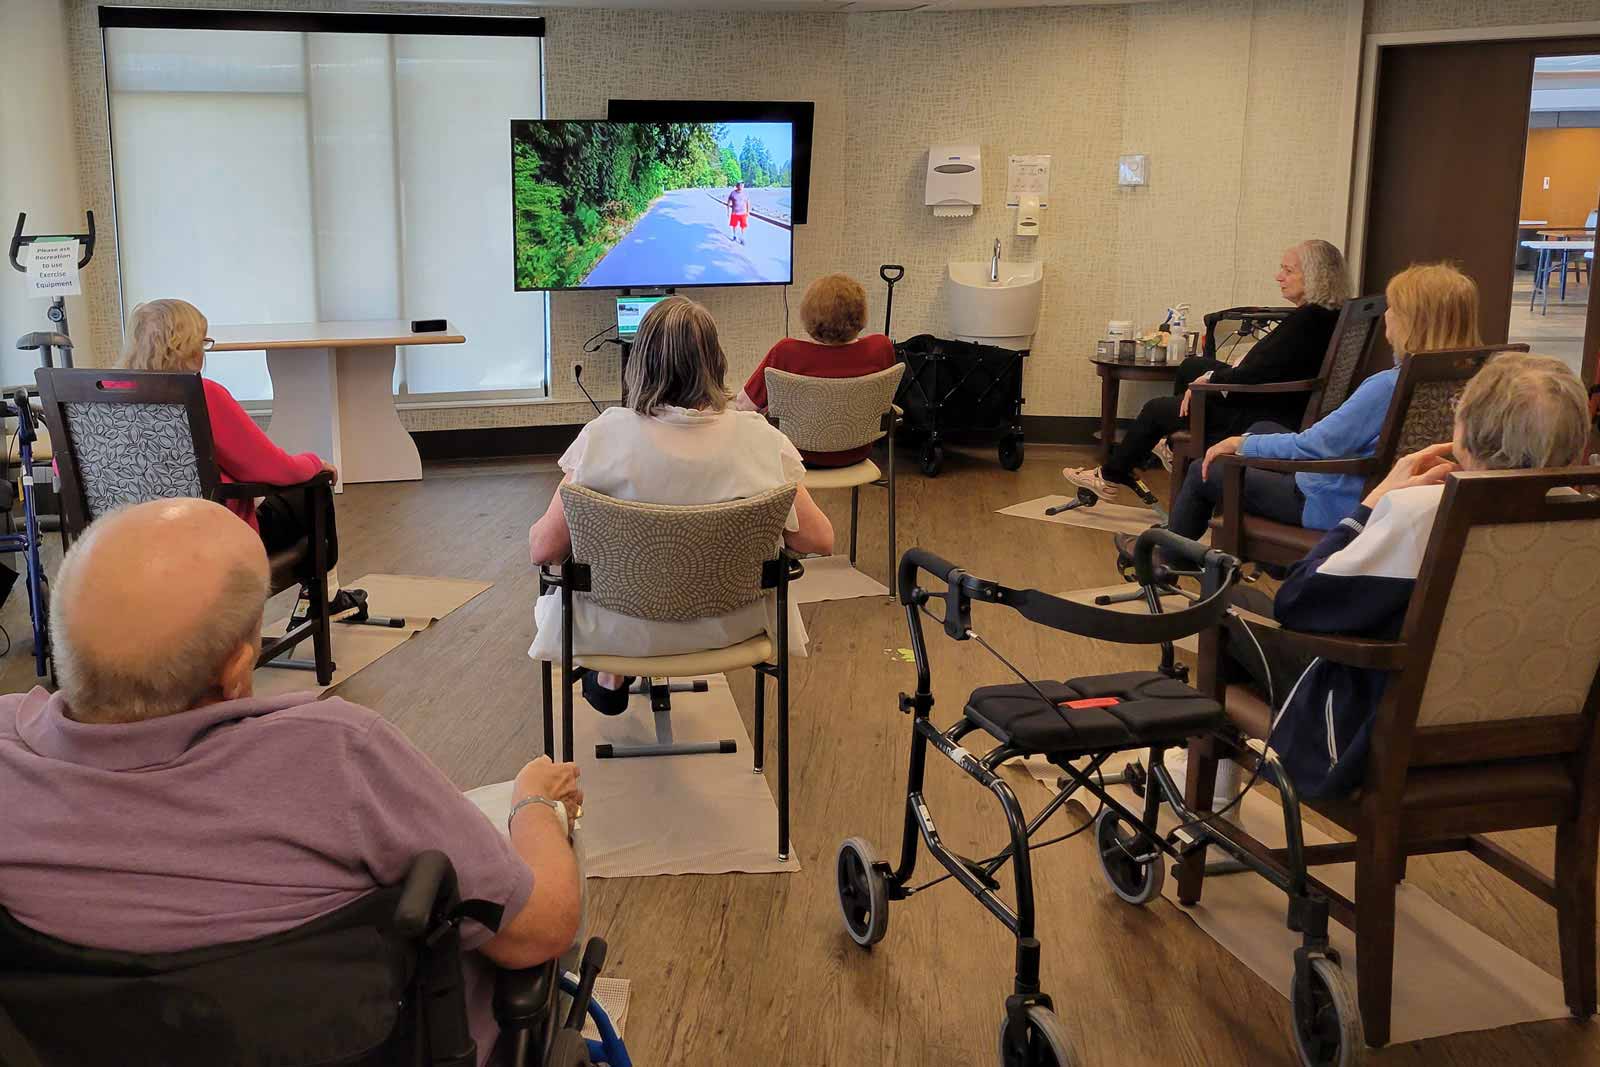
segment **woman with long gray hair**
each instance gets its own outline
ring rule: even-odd
[[[1063,469],[1063,475],[1076,486],[1088,488],[1107,499],[1117,499],[1120,487],[1143,488],[1135,470],[1153,451],[1170,470],[1170,454],[1164,439],[1188,423],[1189,387],[1197,383],[1252,385],[1317,378],[1344,301],[1351,296],[1346,262],[1338,248],[1323,240],[1306,240],[1284,251],[1275,279],[1282,297],[1296,309],[1233,366],[1207,357],[1189,357],[1179,368],[1174,395],[1153,398],[1145,404],[1132,426],[1101,467]],[[1206,406],[1208,445],[1264,421],[1297,428],[1303,419],[1307,394],[1288,394],[1209,398]]]
[[[567,481],[620,500],[676,505],[709,504],[747,498],[804,479],[803,460],[789,440],[756,412],[733,410],[724,381],[728,365],[711,315],[702,305],[676,295],[658,303],[642,320],[626,371],[627,405],[609,408],[585,426],[559,462]],[[718,618],[666,623],[634,618],[582,599],[574,607],[574,648],[580,652],[641,657],[679,654],[735,645],[766,629],[766,609],[758,603]],[[783,539],[794,552],[827,554],[833,547],[832,525],[801,485]],[[536,565],[563,561],[571,552],[571,538],[559,491],[529,533],[530,560]],[[558,593],[541,597],[536,607],[537,634],[529,655],[541,661],[560,658],[561,605]],[[626,678],[585,672],[582,685],[586,700],[605,715],[627,710]],[[804,655],[805,635],[797,611],[790,610],[791,651]]]

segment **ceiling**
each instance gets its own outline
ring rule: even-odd
[[[906,11],[935,11],[1045,7],[1104,6],[1157,2],[1157,0],[599,0],[449,0],[442,2],[513,4],[533,3],[542,7],[565,7],[707,11],[835,13],[843,14]]]

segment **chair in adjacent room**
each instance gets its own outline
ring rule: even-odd
[[[63,536],[75,538],[99,515],[119,507],[160,498],[195,497],[222,502],[301,492],[332,483],[326,471],[297,486],[281,486],[223,481],[214,457],[210,422],[199,373],[43,368],[35,372],[61,483]],[[326,495],[310,491],[313,535],[270,557],[270,594],[303,585],[311,605],[308,619],[279,636],[265,638],[258,665],[315,671],[318,686],[330,686],[335,668],[327,610]],[[287,658],[287,654],[309,637],[315,654],[311,660]]]
[[[558,588],[562,599],[561,678],[561,759],[573,759],[573,688],[578,668],[652,680],[696,677],[749,667],[756,671],[753,769],[763,772],[766,680],[775,679],[777,691],[778,855],[787,860],[789,848],[789,583],[803,573],[799,561],[782,547],[783,531],[798,488],[792,483],[749,498],[706,505],[667,505],[618,500],[571,483],[559,489],[572,541],[572,559],[540,571],[540,592]],[[722,616],[766,600],[776,612],[772,629],[730,646],[671,655],[635,656],[584,653],[574,649],[574,606],[583,600],[624,615],[666,625]],[[671,739],[670,701],[651,701],[660,743],[646,746],[598,745],[596,758],[650,757],[737,751],[732,738],[682,742]],[[541,664],[545,752],[554,757],[552,670],[550,660]]]
[[[1214,546],[1239,558],[1268,565],[1287,566],[1301,560],[1317,543],[1325,532],[1277,522],[1243,511],[1243,477],[1247,468],[1293,473],[1349,474],[1363,477],[1369,491],[1393,466],[1396,460],[1431,444],[1451,440],[1455,403],[1467,383],[1492,356],[1501,351],[1529,351],[1526,344],[1498,345],[1415,354],[1403,361],[1374,456],[1324,460],[1274,460],[1231,455],[1217,458],[1223,469],[1224,488],[1222,506],[1211,524]]]
[[[1169,507],[1174,505],[1190,463],[1201,461],[1209,445],[1207,433],[1208,398],[1224,393],[1241,397],[1300,394],[1308,395],[1301,429],[1306,429],[1344,403],[1355,386],[1355,377],[1377,337],[1387,305],[1386,299],[1382,294],[1351,299],[1342,308],[1317,377],[1313,379],[1239,386],[1202,383],[1190,387],[1189,429],[1176,431],[1168,437],[1173,459],[1170,483]]]
[[[887,489],[887,552],[886,581],[891,599],[896,593],[896,497],[894,437],[899,417],[893,401],[906,367],[901,362],[881,371],[853,378],[824,378],[799,375],[772,368],[765,370],[769,417],[799,450],[810,452],[845,452],[887,440],[885,469],[881,471],[870,458],[839,468],[808,468],[803,483],[809,491],[849,488],[851,492],[849,559],[853,567],[856,561],[860,487],[873,484]]]
[[[1600,554],[1599,468],[1476,472],[1448,478],[1401,634],[1392,642],[1277,630],[1280,640],[1305,655],[1392,673],[1375,718],[1364,783],[1350,796],[1305,803],[1354,836],[1354,842],[1307,845],[1308,862],[1356,864],[1354,902],[1317,881],[1313,888],[1330,901],[1332,917],[1355,932],[1358,999],[1368,1045],[1384,1045],[1390,1038],[1397,885],[1411,856],[1458,851],[1474,856],[1556,910],[1565,999],[1574,1017],[1589,1018],[1596,1009],[1596,872],[1600,811],[1600,610],[1587,581]],[[1274,711],[1253,687],[1229,682],[1224,668],[1228,634],[1216,628],[1201,635],[1199,690],[1222,704],[1242,742],[1196,741],[1189,749],[1187,795],[1208,810],[1219,756],[1252,763],[1257,755],[1244,740],[1268,738]],[[1544,873],[1485,835],[1530,827],[1555,828],[1554,873]],[[1190,905],[1200,900],[1205,871],[1204,849],[1189,854],[1179,866],[1179,901]],[[1227,836],[1281,866],[1283,856],[1230,824]]]
[[[47,1067],[128,1061],[128,1050],[138,1049],[138,1062],[181,1067],[210,1067],[218,1063],[307,1067],[312,1065],[470,1067],[478,1062],[464,995],[459,925],[467,917],[496,928],[501,908],[483,901],[460,901],[454,868],[442,852],[418,855],[402,885],[382,888],[297,928],[254,940],[169,953],[143,954],[79,947],[27,928],[0,908],[0,1061],[12,1067]],[[597,938],[587,947],[573,1012],[559,1019],[561,983],[556,961],[525,970],[496,972],[495,1013],[501,1029],[492,1064],[496,1067],[566,1067],[589,1062],[579,1028],[606,948]]]

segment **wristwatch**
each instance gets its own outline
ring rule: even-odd
[[[560,824],[563,837],[570,837],[570,829],[568,813],[564,805],[557,801],[538,795],[530,795],[517,802],[508,813],[507,824],[508,834],[515,816],[522,808],[530,804],[539,804],[551,808],[555,813]]]

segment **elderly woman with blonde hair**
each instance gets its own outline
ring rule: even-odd
[[[717,503],[747,498],[803,479],[802,459],[788,439],[757,413],[732,410],[724,383],[727,365],[714,319],[703,306],[677,295],[654,306],[640,324],[626,372],[628,405],[609,408],[585,426],[559,462],[567,481],[620,500],[677,505]],[[667,623],[635,618],[582,599],[574,603],[574,648],[580,652],[641,657],[678,654],[734,645],[767,630],[767,608],[758,603],[717,618]],[[798,490],[783,540],[794,552],[826,554],[832,550],[832,526],[802,485]],[[561,562],[571,553],[571,537],[559,491],[529,532],[529,554],[534,565]],[[560,658],[561,599],[550,592],[535,605],[536,637],[528,654],[537,660]],[[626,678],[584,672],[583,695],[600,712],[615,715],[627,710]],[[794,604],[790,604],[791,651],[804,655],[805,632]]]
[[[212,433],[213,453],[223,481],[294,487],[326,469],[337,477],[335,466],[312,453],[290,454],[273,442],[222,384],[210,378],[201,379]],[[178,299],[157,299],[135,306],[125,327],[125,342],[115,365],[126,370],[200,373],[212,343],[207,318],[193,305]],[[324,494],[328,519],[326,533],[329,608],[332,618],[360,620],[367,618],[366,593],[358,589],[340,589],[336,573],[338,550],[330,487],[322,487],[270,495],[257,504],[251,500],[229,499],[227,507],[259,534],[268,555],[290,548],[311,533],[310,493]],[[307,613],[308,603],[301,597],[294,612],[296,621]]]
[[[1153,398],[1144,405],[1134,423],[1099,468],[1063,468],[1063,476],[1075,486],[1090,489],[1105,499],[1117,499],[1122,488],[1133,488],[1142,498],[1150,493],[1135,470],[1154,452],[1170,470],[1171,460],[1165,437],[1188,424],[1189,386],[1204,382],[1220,385],[1255,385],[1317,378],[1344,303],[1350,296],[1350,284],[1343,254],[1326,240],[1306,240],[1284,251],[1275,279],[1281,295],[1295,309],[1234,366],[1209,357],[1189,357],[1178,367],[1174,395]],[[1303,420],[1307,394],[1217,396],[1207,404],[1207,444],[1261,421],[1295,427]]]
[[[765,412],[767,404],[765,372],[769,367],[799,375],[828,378],[862,377],[889,368],[897,359],[892,341],[884,334],[861,336],[866,324],[867,307],[866,294],[861,284],[846,274],[834,272],[809,284],[800,305],[801,321],[812,341],[786,337],[775,344],[750,376],[736,402],[740,409]],[[826,453],[802,452],[802,458],[808,467],[844,467],[866,458],[871,446],[852,450]]]
[[[1368,376],[1339,407],[1304,431],[1292,432],[1286,426],[1268,422],[1251,425],[1246,433],[1226,438],[1210,447],[1202,463],[1191,464],[1168,521],[1171,530],[1191,539],[1202,536],[1223,495],[1219,456],[1234,454],[1266,459],[1311,460],[1367,457],[1374,454],[1398,378],[1399,364],[1411,353],[1480,346],[1478,285],[1453,265],[1438,263],[1412,266],[1394,276],[1387,285],[1386,335],[1395,353],[1395,366]],[[1327,530],[1345,516],[1361,497],[1363,479],[1357,475],[1290,474],[1251,469],[1245,473],[1243,508],[1248,512],[1283,523]],[[1130,543],[1118,534],[1119,552]]]

